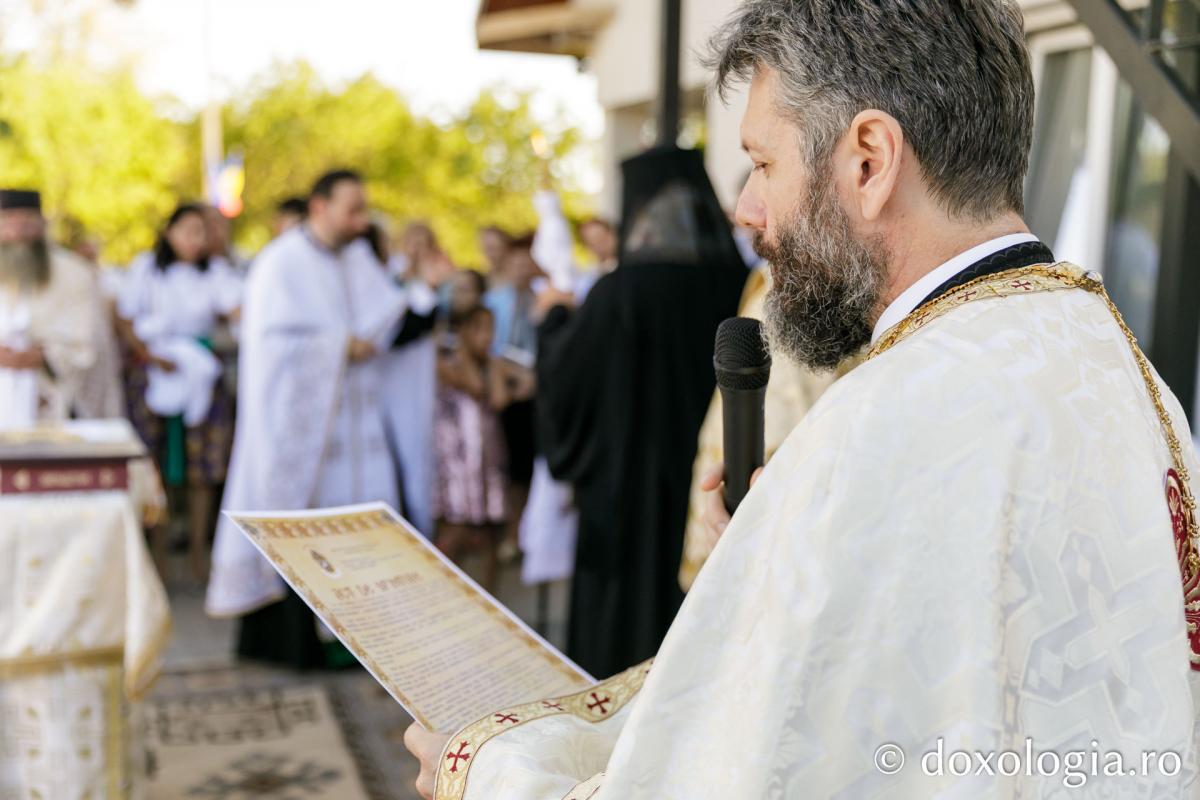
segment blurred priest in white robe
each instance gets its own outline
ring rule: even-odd
[[[826,370],[868,343],[868,360],[827,390],[775,455],[732,518],[722,518],[715,490],[707,517],[721,533],[655,659],[572,697],[538,699],[448,733],[410,728],[405,740],[422,761],[421,790],[442,800],[697,800],[701,798],[864,798],[1197,797],[1196,714],[1200,600],[1194,506],[1197,462],[1180,404],[1141,354],[1094,273],[1057,261],[1021,221],[1022,193],[1033,122],[1033,89],[1020,12],[1012,0],[747,0],[720,31],[711,55],[719,86],[751,84],[741,135],[755,169],[739,200],[738,220],[756,230],[756,250],[772,264],[774,282],[765,307],[766,330],[776,356]]]
[[[356,173],[337,170],[322,177],[313,188],[307,221],[276,238],[255,260],[247,284],[240,343],[238,415],[229,475],[222,508],[233,511],[294,510],[376,501],[399,505],[398,477],[385,432],[381,394],[381,358],[403,335],[404,325],[417,317],[404,290],[393,282],[361,240],[369,221],[364,185]],[[205,607],[210,616],[243,616],[238,645],[239,655],[309,668],[326,663],[327,642],[319,640],[314,616],[234,525],[222,518],[218,525]],[[435,299],[430,291],[427,305],[431,311]]]
[[[38,191],[2,189],[0,193],[0,429],[27,428],[37,424],[60,422],[76,413],[75,404],[85,377],[96,361],[96,334],[102,310],[100,292],[88,265],[79,256],[49,243]]]

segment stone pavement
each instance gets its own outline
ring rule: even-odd
[[[343,746],[353,752],[370,799],[415,800],[416,763],[403,747],[402,736],[411,719],[364,670],[353,668],[341,671],[297,673],[256,664],[238,663],[233,656],[234,621],[214,620],[204,615],[202,592],[197,588],[168,580],[174,624],[174,636],[165,657],[164,677],[155,691],[160,698],[188,681],[207,680],[212,684],[238,688],[291,687],[316,684],[323,687],[338,710],[344,742],[330,742],[332,750]],[[520,584],[518,564],[503,568],[496,596],[533,627],[538,622],[539,590]],[[564,582],[549,586],[544,597],[548,623],[544,635],[560,649],[565,643],[569,586]],[[483,564],[468,561],[465,569],[479,581]],[[181,562],[170,564],[174,572],[183,572]]]

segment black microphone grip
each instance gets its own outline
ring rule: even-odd
[[[764,429],[764,410],[766,391],[765,385],[757,389],[738,389],[721,387],[724,459],[725,464],[724,481],[724,500],[727,511],[732,515],[749,490],[751,476],[765,462]]]
[[[749,490],[751,476],[764,462],[764,406],[771,365],[771,359],[758,321],[752,318],[734,317],[723,321],[717,328],[714,350],[714,370],[722,401],[724,460],[724,503],[731,516]]]

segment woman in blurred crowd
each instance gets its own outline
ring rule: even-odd
[[[221,363],[211,352],[212,337],[220,325],[237,319],[241,301],[241,282],[225,259],[211,259],[205,207],[194,204],[182,204],[171,214],[152,251],[134,261],[122,286],[117,306],[121,331],[131,353],[128,390],[130,418],[157,461],[168,487],[187,487],[190,564],[194,578],[203,583],[207,574],[207,539],[211,529],[215,487],[224,481],[232,438],[234,402],[221,381]]]

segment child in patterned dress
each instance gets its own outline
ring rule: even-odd
[[[489,309],[479,305],[461,316],[456,345],[439,356],[438,371],[439,384],[435,415],[435,450],[437,459],[436,526],[435,544],[457,564],[470,552],[483,550],[487,557],[487,585],[490,590],[495,586],[498,570],[497,548],[506,520],[505,491],[505,449],[498,413],[513,402],[533,396],[533,372],[506,359],[489,354],[494,336],[494,317]]]

